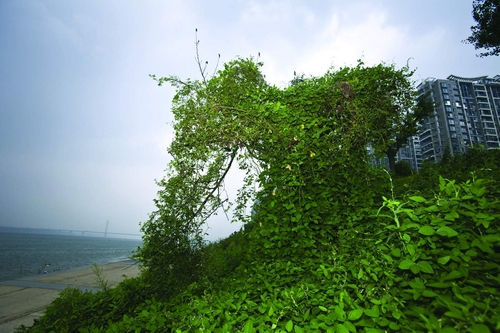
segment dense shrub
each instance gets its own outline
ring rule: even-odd
[[[136,308],[142,305],[151,298],[151,292],[150,288],[144,281],[144,277],[138,277],[134,278],[128,278],[123,281],[115,288],[94,293],[70,287],[60,292],[59,295],[46,310],[44,315],[37,320],[32,327],[20,327],[17,332],[79,332],[79,329],[92,326],[101,326],[105,325],[110,321],[120,321],[125,314],[133,315]]]
[[[395,175],[399,176],[400,177],[410,176],[413,174],[413,170],[408,162],[404,161],[398,161],[395,165]]]
[[[211,279],[218,282],[201,295],[196,282],[176,296],[162,302],[152,300],[147,287],[141,279],[129,279],[111,291],[94,294],[68,289],[47,309],[47,314],[27,332],[134,332],[138,330],[156,332],[322,332],[331,330],[342,332],[424,331],[441,332],[493,332],[499,330],[500,305],[499,274],[500,268],[500,185],[492,180],[475,179],[460,183],[439,177],[436,192],[430,195],[416,195],[408,193],[400,198],[385,196],[380,210],[356,209],[351,211],[351,229],[340,228],[329,248],[313,255],[265,258],[243,255],[248,244],[243,230],[206,247],[207,265],[212,271]]]

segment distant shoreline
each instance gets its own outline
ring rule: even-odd
[[[18,227],[0,226],[0,233],[8,233],[31,234],[55,235],[86,237],[104,238],[111,239],[118,239],[141,240],[143,235],[137,234],[121,233],[109,232],[97,231],[75,230],[62,229],[40,228]]]
[[[93,264],[89,265],[84,265],[77,267],[75,267],[49,272],[45,274],[36,274],[23,277],[18,277],[18,278],[0,281],[0,285],[8,285],[8,281],[34,281],[39,280],[43,278],[48,277],[77,272],[78,271],[85,271],[93,268]],[[137,265],[138,267],[140,264],[140,262],[130,259],[116,259],[118,260],[113,260],[101,263],[96,263],[99,267],[103,267],[111,264],[122,265],[129,267]]]
[[[94,262],[100,266],[110,263],[116,263],[133,265],[135,261],[130,260],[137,249],[142,246],[142,239],[136,239],[93,237],[63,234],[20,232],[10,229],[9,233],[0,231],[0,281],[13,279],[49,276],[74,269],[90,267]]]

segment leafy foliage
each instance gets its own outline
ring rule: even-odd
[[[366,162],[366,145],[371,144],[377,151],[386,152],[399,144],[398,137],[417,126],[416,116],[427,113],[422,103],[414,103],[415,93],[409,78],[414,73],[406,67],[400,69],[383,64],[367,68],[361,61],[356,67],[330,71],[321,77],[302,78],[286,89],[279,89],[266,83],[260,71],[261,64],[249,59],[238,59],[225,65],[214,77],[200,81],[182,81],[176,77],[154,78],[160,84],[169,83],[178,89],[171,108],[176,120],[174,127],[177,136],[168,150],[174,158],[169,166],[167,177],[158,184],[163,188],[156,202],[158,209],[142,227],[146,235],[141,258],[155,286],[169,286],[160,293],[170,295],[201,279],[196,267],[201,265],[203,223],[219,208],[229,209],[230,204],[223,195],[224,178],[235,162],[247,174],[235,207],[237,219],[249,222],[249,218],[244,212],[250,200],[254,200],[256,185],[258,189],[259,213],[251,223],[259,226],[255,232],[255,242],[265,242],[252,249],[268,249],[272,255],[288,256],[310,250],[319,253],[335,239],[335,228],[339,227],[340,216],[354,206],[371,207],[374,193],[369,186],[372,173]]]
[[[475,45],[475,49],[484,49],[488,51],[479,54],[480,57],[491,56],[496,56],[500,55],[500,0],[474,0],[472,15],[477,24],[471,27],[472,35],[465,40],[465,42]]]
[[[357,67],[330,71],[321,77],[301,78],[285,89],[268,85],[260,71],[261,64],[249,59],[239,59],[227,64],[214,77],[196,81],[182,81],[176,77],[155,78],[159,84],[169,83],[178,89],[173,101],[175,139],[169,150],[173,157],[155,203],[158,208],[143,225],[144,245],[138,255],[145,268],[142,277],[98,294],[67,290],[30,331],[127,332],[382,332],[386,331],[491,332],[499,330],[500,293],[498,289],[500,266],[500,187],[497,179],[499,160],[499,153],[473,149],[464,156],[451,156],[439,166],[428,166],[420,173],[405,177],[401,175],[393,183],[389,173],[371,168],[367,162],[366,144],[371,143],[379,152],[394,144],[395,130],[405,119],[398,117],[406,95],[394,95],[393,79],[402,80],[399,86],[410,88],[407,69],[398,70],[386,64],[367,68],[360,62]],[[229,209],[232,203],[224,195],[224,181],[228,171],[234,164],[246,172],[244,184],[234,205],[236,219],[246,223],[244,228],[226,239],[210,244],[203,242],[204,223],[218,208]],[[253,201],[253,215],[245,215],[245,209]],[[484,171],[477,167],[477,161],[484,161]]]
[[[143,307],[153,296],[150,289],[142,277],[125,279],[116,287],[112,289],[108,289],[95,293],[88,291],[82,291],[76,288],[68,288],[60,292],[58,297],[53,302],[45,311],[44,315],[34,322],[33,326],[28,328],[23,326],[18,328],[17,332],[31,332],[35,333],[56,332],[80,332],[82,328],[103,326],[110,322],[122,320],[125,315],[135,315],[136,308]]]
[[[404,161],[398,161],[395,165],[395,175],[400,176],[409,176],[413,174],[413,170],[411,166],[408,162]]]
[[[347,232],[339,233],[340,239],[320,255],[269,261],[256,258],[238,267],[230,274],[219,276],[221,284],[214,289],[201,295],[192,292],[197,288],[188,288],[177,296],[162,302],[147,300],[120,317],[110,320],[106,312],[99,314],[82,312],[82,309],[99,308],[94,304],[102,304],[111,300],[98,293],[93,300],[85,302],[90,295],[63,295],[64,304],[56,302],[52,308],[66,311],[56,314],[49,311],[48,315],[58,318],[57,322],[56,331],[76,331],[74,327],[80,327],[80,332],[130,332],[138,330],[160,332],[322,332],[326,331],[365,332],[399,331],[404,332],[426,331],[447,332],[493,332],[499,330],[500,292],[498,288],[498,273],[500,269],[500,207],[498,183],[490,183],[484,179],[475,179],[459,184],[441,177],[438,184],[439,191],[433,194],[409,195],[401,199],[384,197],[382,206],[371,215],[365,215]],[[232,256],[229,244],[219,246],[228,257]],[[230,238],[240,237],[244,234],[237,233]],[[355,210],[350,214],[362,213]]]

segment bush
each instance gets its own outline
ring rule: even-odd
[[[199,271],[212,272],[208,285],[193,283],[175,296],[160,302],[152,299],[152,291],[142,278],[125,280],[114,289],[96,294],[68,289],[47,309],[47,313],[31,328],[23,328],[23,332],[117,332],[149,331],[154,332],[321,332],[332,330],[345,332],[420,331],[445,332],[494,332],[500,329],[496,319],[500,313],[500,293],[498,289],[500,264],[500,185],[493,180],[475,179],[460,183],[440,177],[433,195],[416,195],[412,190],[399,197],[386,196],[379,211],[360,206],[343,216],[350,216],[336,232],[336,240],[331,243],[328,250],[285,257],[280,255],[271,258],[249,257],[247,249],[257,243],[247,243],[244,231],[236,232],[228,238],[207,246],[204,253],[206,261]],[[257,223],[251,231],[261,227]]]
[[[80,328],[93,326],[97,327],[104,326],[110,321],[114,321],[121,320],[124,315],[133,315],[136,308],[142,306],[147,300],[151,298],[151,292],[149,287],[144,281],[142,277],[124,279],[116,288],[93,293],[89,291],[84,291],[74,288],[67,288],[59,293],[59,295],[46,310],[44,315],[37,320],[32,327],[20,327],[16,332],[78,332]]]
[[[497,184],[478,179],[460,184],[441,178],[438,184],[439,192],[430,198],[410,195],[404,200],[386,198],[378,213],[371,216],[366,215],[348,232],[344,230],[329,251],[315,257],[306,256],[287,259],[278,257],[273,261],[256,258],[230,275],[222,278],[222,288],[200,295],[194,295],[189,288],[175,299],[143,309],[151,313],[150,320],[160,317],[165,319],[164,325],[157,331],[174,332],[320,332],[329,331],[352,332],[377,332],[390,331],[413,332],[494,332],[500,329],[496,319],[500,312],[500,293],[498,289],[500,265],[500,224],[500,201],[500,189]],[[132,322],[146,322],[138,313]],[[112,325],[120,328],[128,317]]]
[[[398,161],[395,165],[395,175],[401,177],[411,176],[413,174],[413,170],[408,162],[404,161]]]

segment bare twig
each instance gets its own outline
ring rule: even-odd
[[[218,54],[218,57],[216,65],[214,69],[214,71],[212,75],[212,77],[214,77],[217,71],[220,59],[220,54]]]
[[[199,45],[200,41],[198,40],[197,33],[197,29],[195,29],[195,35],[196,55],[196,61],[198,65],[198,67],[204,83],[206,84],[207,79],[206,72],[208,64],[208,61],[205,61],[203,69],[202,66],[202,62],[199,55]],[[219,53],[216,65],[213,72],[212,77],[216,74],[219,64],[221,55]]]
[[[199,45],[200,41],[198,40],[197,33],[197,27],[195,30],[195,36],[196,54],[196,61],[198,65],[203,81],[206,84],[205,70],[207,65],[208,65],[208,60],[205,64],[205,68],[203,70],[201,66],[201,61],[199,55]]]
[[[228,165],[221,176],[216,182],[213,189],[211,191],[205,198],[201,205],[199,206],[198,210],[194,213],[193,218],[199,215],[203,209],[206,204],[213,195],[213,194],[220,186],[225,179],[225,178],[231,167],[237,155],[238,150],[239,146],[236,146],[233,150],[232,155],[231,153],[231,158]]]

